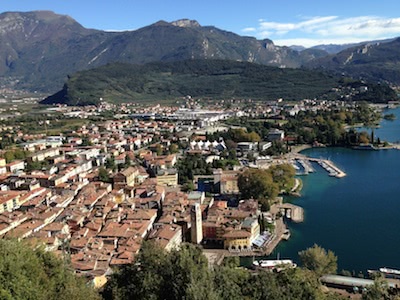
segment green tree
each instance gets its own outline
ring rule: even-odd
[[[282,165],[277,165],[271,166],[268,170],[270,173],[274,182],[279,185],[279,190],[285,190],[283,191],[289,192],[293,185],[295,173],[295,170],[293,166],[289,164],[280,164]]]
[[[100,167],[98,171],[98,176],[99,180],[103,182],[108,182],[106,183],[110,182],[110,177],[107,170],[103,167]]]
[[[211,273],[208,268],[208,264],[207,259],[203,256],[200,248],[190,244],[183,244],[180,250],[174,250],[170,252],[165,252],[153,242],[145,242],[142,247],[141,251],[134,263],[123,267],[119,269],[112,275],[104,293],[105,299],[171,299],[217,299],[213,287]]]
[[[248,169],[240,174],[238,178],[238,185],[242,198],[246,198],[248,199],[252,198],[257,199],[263,199],[261,198],[271,199],[275,198],[278,194],[278,185],[274,182],[272,177],[270,173],[266,170],[256,169]]]
[[[391,299],[389,296],[389,288],[388,283],[382,275],[374,278],[374,281],[373,285],[368,286],[366,291],[364,293],[363,291],[362,299],[365,300],[386,299]]]
[[[114,157],[113,156],[109,156],[111,157],[107,158],[105,165],[106,168],[111,170],[114,171],[117,169],[117,168]]]
[[[127,168],[132,165],[132,161],[129,155],[127,154],[126,153],[125,159],[125,163],[123,165],[124,168]]]
[[[245,294],[245,289],[243,288],[247,285],[251,275],[248,271],[235,268],[234,265],[229,265],[232,263],[228,261],[228,263],[216,268],[213,273],[214,277],[213,280],[214,284],[214,288],[218,295],[218,299],[227,300],[239,300],[246,299]]]
[[[39,247],[33,250],[24,243],[13,240],[2,239],[0,242],[0,299],[10,299],[17,300],[30,299],[34,300],[57,299],[65,300],[70,299],[81,299],[90,300],[99,299],[99,295],[92,289],[86,285],[84,281],[73,274],[62,261],[55,257],[52,253],[46,252]]]
[[[178,145],[173,143],[169,146],[169,152],[172,154],[178,153],[179,149]]]
[[[82,146],[92,146],[93,144],[90,140],[88,136],[86,135],[82,137]]]
[[[7,163],[9,163],[13,161],[14,160],[15,160],[14,152],[12,151],[6,151],[3,156],[4,156],[5,159]]]
[[[337,258],[331,250],[327,251],[318,245],[314,244],[314,246],[303,251],[299,252],[299,256],[302,263],[305,268],[315,272],[319,276],[326,274],[335,274],[337,271]]]

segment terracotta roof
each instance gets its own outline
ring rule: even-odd
[[[247,231],[241,230],[233,230],[229,232],[228,232],[223,235],[224,238],[249,238],[251,237],[251,233]]]

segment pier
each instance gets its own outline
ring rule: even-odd
[[[304,170],[304,175],[306,175],[310,173],[313,173],[315,171],[307,159],[303,158],[296,158],[296,159],[303,168]]]
[[[321,165],[329,174],[331,176],[339,178],[346,176],[346,173],[344,172],[336,166],[335,167],[334,163],[329,160],[309,158],[309,161],[314,161]]]
[[[299,223],[304,221],[304,211],[302,207],[289,203],[285,203],[281,204],[277,204],[272,206],[270,212],[271,210],[271,213],[276,215],[277,212],[284,210],[285,214],[284,215],[289,219],[296,223]]]
[[[304,175],[308,175],[307,174],[315,171],[312,167],[310,162],[315,162],[317,163],[328,172],[330,176],[334,177],[339,178],[345,177],[347,174],[335,165],[332,161],[325,159],[312,158],[298,153],[290,154],[289,155],[289,159],[295,159],[301,164],[304,169]]]

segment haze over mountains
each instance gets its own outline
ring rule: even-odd
[[[398,41],[372,44],[366,48],[362,45],[329,56],[327,51],[315,48],[297,51],[288,47],[275,46],[271,40],[258,40],[252,37],[245,37],[210,26],[202,26],[193,20],[181,20],[169,23],[161,21],[134,31],[116,32],[109,32],[85,28],[70,17],[59,15],[49,11],[35,11],[33,12],[9,12],[0,14],[0,85],[8,87],[12,85],[17,88],[47,92],[54,92],[60,89],[70,75],[78,71],[102,66],[109,63],[118,62],[136,64],[143,64],[151,62],[170,62],[197,59],[216,59],[242,61],[283,68],[298,68],[302,66],[332,70],[336,72],[346,72],[350,75],[364,76],[365,72],[361,70],[372,67],[380,69],[371,77],[375,80],[385,80],[400,83],[400,78],[397,74],[396,68],[399,62]],[[379,73],[390,69],[389,74],[384,76]],[[381,68],[382,63],[386,68]]]

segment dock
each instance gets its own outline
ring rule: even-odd
[[[323,159],[319,159],[309,158],[309,161],[314,161],[321,165],[329,174],[330,176],[338,178],[341,178],[346,176],[346,173],[344,172],[335,165],[334,164],[332,161]]]
[[[304,169],[304,173],[305,175],[309,173],[313,173],[315,171],[307,159],[303,158],[298,158],[296,159],[303,168]]]
[[[285,212],[285,216],[289,219],[296,223],[299,223],[304,221],[304,211],[302,207],[289,203],[284,203],[282,204],[277,204],[275,209],[278,209],[279,211],[284,210]]]
[[[290,155],[290,159],[296,159],[299,163],[304,169],[304,176],[315,171],[312,167],[310,162],[315,162],[317,163],[328,172],[330,176],[338,178],[342,178],[346,176],[347,174],[333,163],[332,161],[325,159],[319,158],[313,158],[297,153]]]

